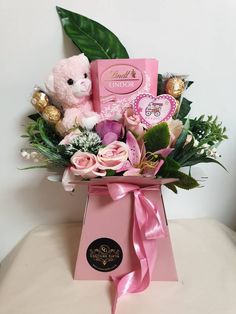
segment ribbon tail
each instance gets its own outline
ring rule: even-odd
[[[134,212],[133,236],[134,249],[140,264],[138,268],[120,278],[112,277],[113,283],[114,281],[116,291],[112,307],[112,314],[115,314],[116,307],[118,299],[123,295],[129,293],[133,293],[140,292],[146,289],[150,282],[150,277],[147,257],[146,256],[145,250],[142,244],[142,235],[137,217],[135,209]]]
[[[162,221],[160,216],[158,207],[151,202],[141,193],[139,196],[140,201],[145,209],[146,213],[146,216],[144,224],[145,234],[145,238],[149,240],[160,238],[165,236],[165,232],[164,230]]]
[[[136,270],[134,271],[129,273],[119,278],[115,277],[111,277],[112,280],[115,286],[115,295],[113,300],[112,309],[112,314],[115,314],[116,310],[117,302],[120,297],[128,293],[136,292],[137,291],[132,291],[132,286],[135,280],[136,274]]]
[[[115,287],[115,294],[112,306],[112,314],[115,314],[118,299],[124,294],[140,292],[146,289],[150,284],[152,272],[155,266],[157,253],[157,239],[161,237],[165,236],[165,232],[159,211],[157,207],[143,194],[142,190],[157,190],[156,186],[141,188],[137,185],[125,183],[107,183],[107,189],[111,197],[115,201],[121,199],[131,192],[134,194],[134,203],[133,220],[132,235],[133,247],[139,263],[138,267],[130,272],[119,278],[115,277],[112,277]],[[94,193],[99,193],[104,192],[96,187]]]

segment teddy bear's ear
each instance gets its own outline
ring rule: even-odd
[[[54,92],[55,94],[54,83],[54,75],[51,73],[48,78],[45,82],[45,85],[48,91],[53,94]]]
[[[89,61],[87,57],[86,57],[84,53],[80,53],[78,56],[80,60],[82,60],[83,63],[89,65]]]

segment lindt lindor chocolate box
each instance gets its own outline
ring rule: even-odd
[[[110,59],[108,60],[96,60],[91,63],[91,73],[93,88],[93,98],[94,110],[101,114],[102,118],[107,119],[119,119],[126,108],[132,106],[132,103],[139,93],[149,93],[155,95],[157,94],[158,61],[155,59]]]

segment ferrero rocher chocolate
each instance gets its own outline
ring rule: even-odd
[[[65,136],[67,132],[62,122],[62,120],[60,120],[56,123],[55,128],[56,130],[58,134],[59,134],[63,137]]]
[[[165,88],[166,93],[167,93],[174,97],[175,98],[179,98],[183,92],[185,88],[185,86],[184,81],[180,78],[176,77],[172,77],[167,80]]]
[[[47,106],[44,110],[42,114],[43,117],[48,123],[55,124],[59,121],[61,117],[61,113],[59,109],[56,107],[52,105],[48,105],[50,106]]]
[[[39,91],[35,91],[32,97],[31,102],[35,108],[38,112],[42,113],[46,107],[50,104],[48,96],[43,92],[38,90]]]

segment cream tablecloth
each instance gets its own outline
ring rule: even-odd
[[[81,225],[76,223],[51,226],[42,226],[31,231],[2,263],[0,270],[0,314],[110,314],[111,300],[110,296],[112,283],[99,281],[73,281],[72,277],[78,246]],[[213,220],[201,219],[198,220],[181,220],[170,222],[170,229],[179,278],[179,282],[153,282],[145,292],[126,296],[120,299],[116,314],[236,314],[236,234],[225,226]]]

